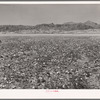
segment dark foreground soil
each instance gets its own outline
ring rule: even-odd
[[[16,36],[17,37],[11,37],[8,36],[4,37],[0,37],[0,88],[3,89],[99,89],[100,87],[100,38],[96,37],[58,37],[50,37],[46,36],[40,37],[32,37],[24,36],[20,37]]]

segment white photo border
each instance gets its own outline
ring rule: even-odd
[[[38,89],[1,89],[0,92],[0,99],[100,99],[100,90],[96,89],[98,90],[94,89],[89,89],[87,90],[88,89],[81,90],[83,89],[72,89],[56,90],[52,89],[54,90]],[[0,5],[3,4],[100,4],[100,1],[9,1],[11,2],[7,1],[0,1]]]

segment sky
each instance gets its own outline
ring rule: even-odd
[[[20,5],[16,4],[9,4],[11,5],[4,4],[0,4],[0,25],[33,25],[33,26],[38,24],[49,23],[60,24],[68,22],[84,22],[88,20],[95,22],[100,23],[100,4],[18,4]]]

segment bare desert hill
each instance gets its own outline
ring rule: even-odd
[[[87,33],[87,32],[92,33],[99,33],[100,28],[100,24],[90,21],[87,21],[83,23],[79,22],[81,23],[69,22],[67,22],[63,24],[56,24],[52,23],[48,24],[41,24],[33,26],[30,26],[26,25],[28,26],[22,25],[0,25],[0,33],[6,34],[9,33],[24,34],[67,34],[71,33],[74,34],[78,32],[79,33],[84,33],[82,32]]]

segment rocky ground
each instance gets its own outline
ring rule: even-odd
[[[0,37],[0,88],[3,89],[99,89],[100,87],[100,38],[96,37],[46,37],[48,36],[41,37],[43,36],[37,37],[30,37],[26,36],[24,37],[20,37],[16,36],[16,37],[12,36],[12,37],[7,36],[5,37]]]

